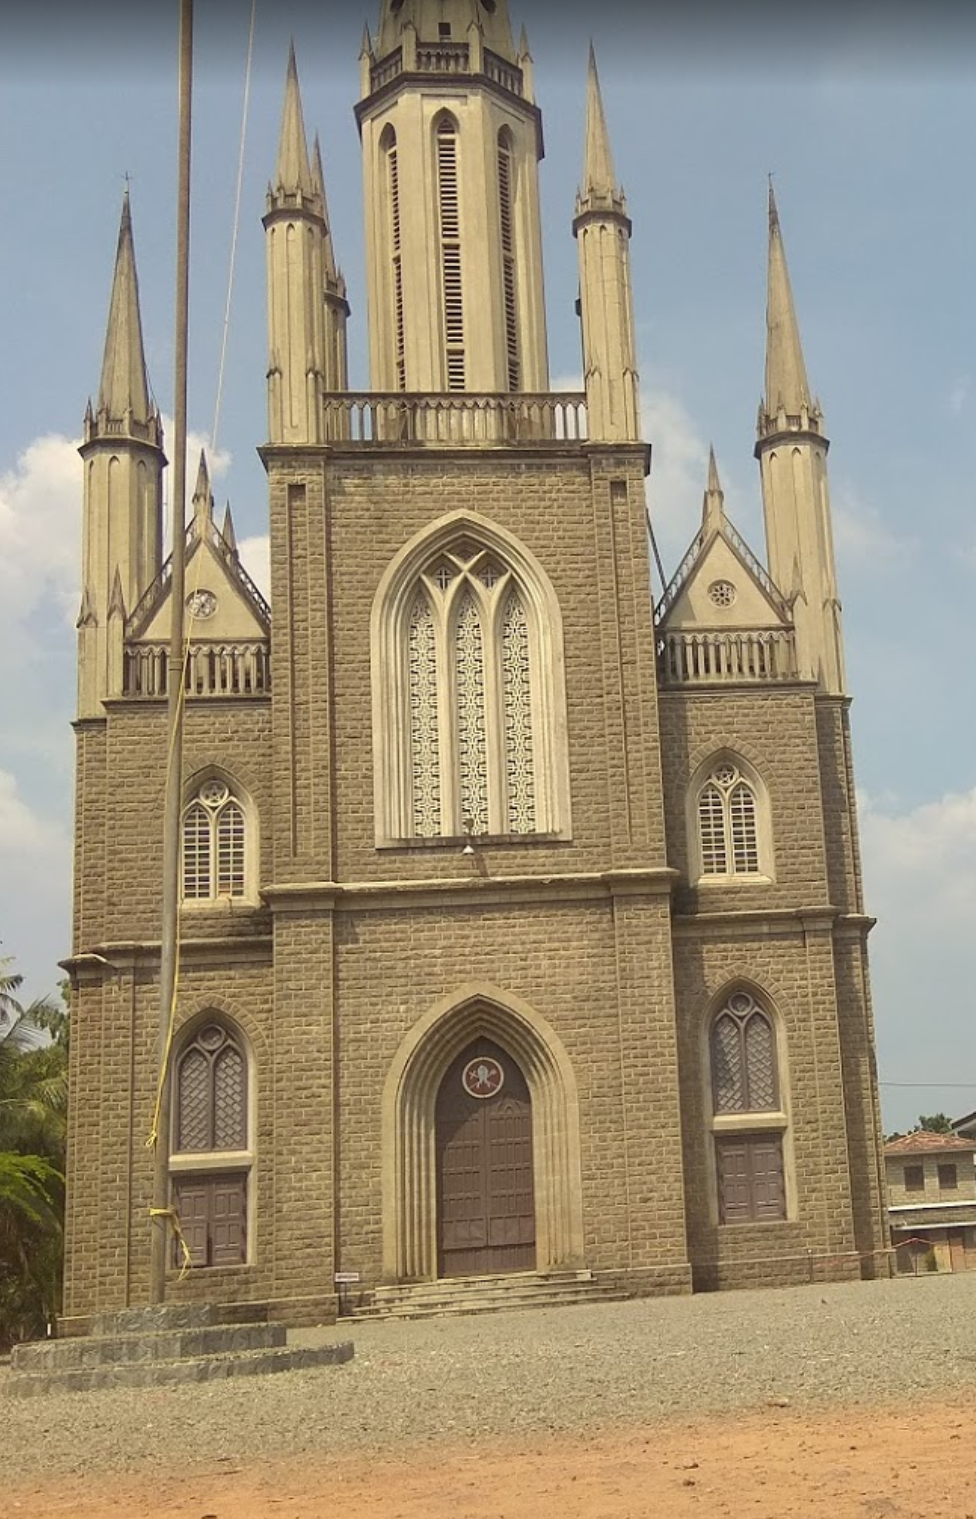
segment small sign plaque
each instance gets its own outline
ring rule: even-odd
[[[362,1275],[358,1272],[338,1272],[334,1274],[334,1282],[339,1285],[345,1285],[359,1283]]]

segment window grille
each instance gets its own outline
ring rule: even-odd
[[[702,877],[755,875],[760,873],[758,810],[755,789],[732,762],[724,761],[714,767],[699,793],[697,809],[701,870]]]
[[[514,162],[509,135],[504,131],[499,134],[497,156],[503,291],[508,387],[510,391],[518,391],[521,383],[521,370],[518,326],[513,194]]]
[[[180,1152],[218,1150],[246,1149],[246,1119],[247,1079],[244,1055],[236,1039],[222,1024],[212,1023],[205,1026],[181,1054],[176,1066],[176,1149]]]
[[[462,282],[460,210],[457,142],[457,129],[452,119],[444,116],[438,124],[436,141],[438,200],[447,390],[458,391],[465,389],[466,375],[464,337],[464,311]]]
[[[182,824],[182,896],[185,901],[203,901],[227,898],[242,898],[246,895],[247,833],[245,811],[224,780],[213,778],[204,782],[184,810]]]
[[[406,635],[408,671],[411,826],[414,836],[536,832],[538,825],[535,725],[538,705],[534,671],[537,631],[526,596],[511,568],[476,542],[461,538],[427,564],[408,604]]]
[[[174,1202],[194,1266],[237,1265],[246,1259],[246,1219],[249,1166],[226,1171],[228,1153],[248,1151],[248,1082],[246,1056],[237,1038],[224,1024],[215,1021],[204,1025],[178,1055],[174,1069],[174,1149],[176,1156],[193,1157],[193,1170],[175,1169],[173,1175]]]
[[[748,992],[741,991],[731,996],[714,1021],[711,1036],[711,1058],[715,1113],[735,1113],[776,1110],[778,1106],[775,1037],[771,1019]]]
[[[739,1125],[729,1128],[732,1119],[753,1114],[778,1114],[781,1110],[775,1030],[771,1017],[746,990],[732,993],[712,1021],[709,1043],[716,1173],[720,1223],[768,1222],[786,1217],[782,1129],[766,1127],[752,1134]]]

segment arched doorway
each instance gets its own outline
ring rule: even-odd
[[[543,1273],[580,1269],[585,1265],[582,1208],[578,1094],[572,1065],[557,1033],[537,1010],[516,994],[487,982],[471,982],[457,988],[429,1009],[405,1034],[389,1067],[382,1098],[383,1274],[386,1282],[431,1281],[439,1275],[440,1236],[438,1198],[437,1102],[448,1071],[480,1039],[493,1043],[522,1078],[530,1096],[535,1249],[529,1268]]]
[[[493,1274],[531,1270],[536,1266],[535,1197],[531,1098],[526,1080],[516,1061],[494,1041],[483,1037],[472,1042],[455,1058],[440,1083],[435,1110],[438,1229],[438,1274],[443,1277]]]

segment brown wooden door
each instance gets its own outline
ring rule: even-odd
[[[531,1101],[524,1076],[514,1060],[491,1040],[481,1039],[469,1046],[451,1065],[440,1086],[436,1107],[439,1255],[439,1271],[442,1276],[481,1275],[534,1269],[536,1263]]]

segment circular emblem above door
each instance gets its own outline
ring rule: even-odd
[[[461,1079],[465,1091],[471,1096],[479,1099],[490,1098],[500,1091],[504,1082],[504,1071],[499,1062],[491,1056],[483,1055],[471,1060],[464,1068]]]

